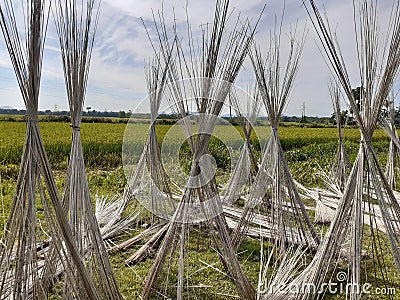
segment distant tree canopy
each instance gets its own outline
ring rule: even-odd
[[[342,125],[348,124],[346,125],[356,125],[356,123],[354,119],[354,114],[353,109],[349,106],[349,110],[345,110],[341,111],[341,114],[340,121]],[[352,89],[352,93],[356,103],[357,109],[360,110],[361,106],[362,93],[362,89],[360,86]],[[331,115],[330,120],[332,124],[336,125],[336,115],[334,111]]]
[[[344,124],[350,125],[354,125],[354,118],[350,115],[348,110],[344,110],[342,111],[341,112],[340,121],[341,125],[346,125]],[[334,125],[336,125],[336,115],[334,111],[331,115],[330,120],[330,122]]]
[[[353,89],[352,88],[352,93],[354,98],[356,102],[357,109],[360,110],[361,108],[362,100],[362,96],[365,92],[366,91],[362,92],[362,88],[360,86]],[[352,116],[354,113],[351,107],[350,106],[350,112]]]
[[[354,118],[354,113],[351,107],[350,106],[349,110],[345,110],[341,111],[341,124],[343,125],[345,124],[350,125],[356,125],[356,122]],[[352,89],[352,93],[356,103],[357,109],[360,110],[362,109],[362,99],[364,92],[365,94],[365,89],[363,93],[362,91],[362,87],[357,87]],[[400,106],[398,106],[395,110],[395,122],[397,126],[400,126]],[[387,102],[383,108],[383,113],[384,115],[388,115],[390,102],[388,100]],[[335,125],[336,125],[336,119],[335,112],[333,112],[330,118],[330,122]]]

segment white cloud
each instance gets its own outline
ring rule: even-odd
[[[140,18],[143,18],[147,25],[151,25],[153,11],[161,9],[160,1],[152,0],[103,0],[102,7],[90,74],[87,99],[87,104],[96,109],[124,110],[132,109],[146,93],[146,86],[144,78],[144,61],[152,57],[153,52]],[[298,20],[300,30],[306,23],[309,31],[301,62],[301,66],[291,100],[285,112],[289,115],[300,115],[300,105],[305,101],[308,115],[329,115],[332,111],[327,87],[329,72],[317,47],[318,41],[304,8],[300,1],[286,1],[286,11],[283,31],[287,33]],[[53,108],[56,103],[61,109],[67,109],[67,102],[65,98],[63,75],[57,37],[51,17],[44,59],[42,92],[40,102],[40,108]],[[332,27],[337,31],[340,44],[348,66],[353,85],[357,85],[357,75],[353,23],[352,1],[344,0],[326,0],[326,7]],[[258,28],[257,41],[265,50],[267,46],[269,33],[275,23],[275,15],[280,19],[283,1],[268,1],[261,23]],[[200,25],[212,21],[215,0],[200,1],[189,0],[189,15],[193,31],[197,32]],[[184,28],[186,21],[186,0],[164,1],[164,14],[166,21],[170,26],[175,17],[179,28]],[[240,11],[243,18],[248,17],[256,21],[265,1],[231,0],[231,7],[235,12],[230,21],[235,22],[236,14]],[[14,84],[15,91],[4,90],[0,84],[0,105],[23,106],[15,80],[6,84]],[[12,76],[11,65],[3,43],[0,41],[0,76]],[[382,20],[386,23],[391,1],[381,0],[379,12]],[[247,62],[247,70],[242,73],[244,78],[249,77],[252,72]],[[150,26],[150,34],[155,34]],[[247,82],[243,77],[242,82]]]

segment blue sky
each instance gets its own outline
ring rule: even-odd
[[[150,22],[152,18],[152,9],[156,11],[161,8],[161,1],[153,0],[103,0],[101,13],[92,62],[85,106],[89,106],[97,110],[134,110],[146,95],[146,86],[144,74],[144,61],[152,57],[152,51],[140,18]],[[330,115],[332,111],[327,85],[329,80],[329,71],[325,64],[317,46],[316,36],[307,16],[301,0],[287,0],[285,18],[284,32],[288,33],[293,25],[297,22],[299,28],[309,28],[300,68],[291,98],[285,113],[287,115],[300,115],[302,103],[306,102],[306,114],[312,116],[323,116]],[[56,105],[60,111],[68,108],[65,92],[60,54],[56,33],[51,18],[44,57],[41,95],[39,109],[53,109]],[[317,0],[320,7],[325,6],[331,25],[335,29],[350,72],[350,76],[355,87],[358,83],[357,76],[353,22],[352,0]],[[283,0],[262,1],[256,0],[231,0],[231,7],[236,13],[240,11],[242,16],[256,20],[264,4],[267,5],[255,39],[264,50],[267,46],[269,33],[273,27],[275,15],[281,16]],[[20,109],[24,108],[2,37],[0,43],[0,106],[11,106]],[[188,0],[188,10],[193,29],[212,20],[214,0]],[[185,10],[186,0],[164,1],[164,13],[167,23],[171,24],[173,19],[173,7],[178,25],[186,22]],[[380,20],[385,23],[391,7],[391,0],[380,0],[378,3]],[[250,63],[246,61],[245,68],[237,82],[239,86],[246,86],[251,75]],[[283,46],[287,38],[283,36]]]

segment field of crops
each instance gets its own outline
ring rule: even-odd
[[[98,168],[102,169],[113,168],[121,165],[121,155],[123,139],[126,126],[125,124],[104,123],[84,123],[81,130],[86,165],[91,168]],[[45,122],[40,125],[44,142],[50,161],[55,169],[63,169],[66,165],[66,161],[69,155],[70,147],[71,130],[68,123],[53,123]],[[337,139],[337,133],[335,128],[310,128],[280,127],[280,134],[284,150],[291,150],[308,145],[335,142]],[[0,165],[4,167],[10,164],[18,164],[21,157],[25,133],[25,124],[22,122],[0,122]],[[130,142],[143,145],[146,138],[146,133],[148,129],[148,125],[144,124],[130,124]],[[345,132],[345,139],[350,142],[357,142],[360,137],[358,129],[347,129]],[[257,127],[256,130],[262,145],[269,135],[269,127]],[[225,136],[228,140],[232,130],[230,126],[219,126],[216,130],[218,136]],[[157,125],[158,136],[161,138],[167,133],[171,126],[167,125]],[[378,130],[374,136],[376,142],[387,141],[387,137],[383,132]]]
[[[313,185],[318,184],[318,179],[313,176],[316,168],[329,166],[336,150],[337,138],[336,128],[320,128],[280,127],[281,142],[295,177],[305,184]],[[122,153],[126,124],[110,123],[83,123],[81,130],[85,162],[90,174],[96,174],[93,179],[93,188],[101,184],[101,179],[106,179],[110,176],[116,176],[113,170],[117,170],[118,186],[111,184],[109,188],[119,191],[123,189],[124,179],[122,168]],[[24,143],[25,129],[25,122],[0,122],[0,174],[3,180],[16,180]],[[67,168],[70,149],[71,130],[69,123],[53,122],[41,122],[40,126],[47,154],[53,169],[57,172],[62,174]],[[140,153],[144,146],[149,126],[145,124],[129,124],[126,136],[129,146],[134,148],[136,152]],[[243,141],[240,127],[224,126],[218,126],[215,131],[215,135],[223,142],[232,145],[240,145]],[[177,128],[171,129],[171,125],[157,125],[156,130],[160,140],[160,144],[164,142],[163,146],[173,148],[178,145],[171,145],[182,141],[177,136]],[[358,142],[360,138],[358,129],[348,128],[344,134],[350,159],[354,159],[358,148]],[[255,127],[252,137],[252,142],[258,155],[260,149],[265,143],[270,133],[270,129],[266,126]],[[377,150],[382,153],[381,158],[382,165],[386,163],[386,158],[388,139],[383,131],[377,130],[374,136],[374,143]],[[222,161],[219,165],[229,160],[224,152],[220,152],[219,148],[211,144],[210,151]],[[106,193],[109,187],[105,186]],[[167,139],[162,141],[165,135]],[[96,179],[101,174],[100,179]]]
[[[115,195],[122,192],[126,183],[122,166],[121,154],[126,124],[100,123],[84,123],[81,128],[84,152],[90,188],[93,194]],[[280,127],[281,141],[295,179],[306,185],[310,186],[320,184],[315,174],[318,168],[329,168],[337,147],[337,133],[336,128],[312,128]],[[24,142],[25,126],[24,122],[0,122],[0,200],[2,207],[0,214],[0,230],[2,230],[9,210],[18,172],[18,167]],[[61,192],[63,186],[70,148],[71,129],[68,123],[54,123],[44,122],[40,124],[46,149],[58,183]],[[145,275],[152,261],[148,260],[133,268],[124,267],[123,262],[132,252],[124,252],[119,255],[111,257],[122,292],[133,299],[139,295],[141,285]],[[259,246],[257,242],[246,241],[239,250],[239,257],[253,284],[257,283],[257,269],[259,265]],[[129,130],[129,139],[131,143],[136,143],[139,150],[144,144],[148,128],[147,124],[131,124]],[[354,160],[358,147],[359,131],[355,129],[345,129],[346,146],[351,160]],[[382,131],[378,130],[374,137],[374,143],[382,164],[385,164],[388,144],[388,139]],[[232,126],[217,126],[216,133],[220,140],[227,140],[233,143],[243,142],[237,135],[232,135]],[[266,127],[256,127],[259,142],[253,134],[252,142],[258,152],[268,137],[270,130]],[[174,143],[173,131],[169,132],[171,125],[158,125],[157,130],[160,141],[167,135],[166,143]],[[205,273],[198,278],[199,284],[207,284],[207,280],[220,280],[222,285],[226,285],[226,293],[234,293],[229,282],[224,283],[224,275],[214,279]],[[203,251],[198,253],[199,257],[193,257],[193,262],[206,258],[211,261],[218,259],[212,251]],[[216,143],[213,151],[213,144],[210,151],[220,156],[221,161],[227,161],[224,152],[219,151],[220,147]],[[193,272],[203,266],[193,264]],[[241,132],[238,127],[234,129]],[[216,264],[216,267],[223,267]]]
[[[320,128],[280,127],[281,141],[294,175],[305,184],[318,184],[318,179],[313,176],[316,168],[329,166],[336,150],[337,136],[336,128]],[[98,174],[102,173],[107,174],[109,170],[114,170],[122,167],[122,150],[126,125],[115,123],[83,123],[81,130],[85,162],[88,169],[93,173]],[[24,122],[0,122],[0,173],[3,179],[16,179],[24,142],[25,126]],[[53,122],[42,122],[40,125],[44,142],[49,160],[54,170],[63,173],[67,168],[70,149],[71,130],[69,123]],[[148,124],[130,124],[128,128],[127,137],[128,144],[139,154],[143,148],[148,130]],[[240,145],[243,141],[240,127],[224,126],[218,126],[215,131],[215,135],[224,142],[231,145]],[[171,125],[157,125],[156,129],[160,142],[167,134],[163,147],[177,148],[177,145],[171,145],[182,141],[177,138],[177,128],[171,129]],[[349,128],[345,130],[345,138],[350,158],[354,160],[360,136],[357,129]],[[268,126],[258,126],[252,136],[252,143],[258,153],[265,143],[270,133]],[[381,159],[382,165],[386,163],[386,151],[388,144],[388,139],[383,131],[377,130],[374,136],[374,143],[377,150],[382,153]],[[215,146],[214,155],[224,161],[229,161],[225,152],[221,153]],[[121,185],[119,191],[123,188],[124,177],[122,171],[118,174]],[[209,150],[213,153],[213,144]]]

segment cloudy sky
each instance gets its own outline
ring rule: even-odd
[[[141,21],[142,17],[147,25],[151,23],[153,11],[161,10],[161,0],[103,0],[100,19],[90,73],[86,105],[98,110],[134,110],[146,95],[146,86],[144,78],[144,62],[152,57],[152,50]],[[309,30],[301,61],[301,65],[290,101],[286,110],[285,115],[299,115],[304,101],[306,105],[306,114],[312,116],[323,116],[330,115],[332,111],[327,85],[329,80],[329,71],[318,48],[318,42],[301,0],[286,0],[284,33],[289,33],[291,27],[298,23],[297,28]],[[56,105],[60,111],[68,109],[57,37],[51,18],[44,57],[40,109],[54,109]],[[357,76],[354,35],[352,0],[316,0],[320,8],[325,7],[332,27],[336,32],[349,69],[353,85],[357,86]],[[281,17],[283,0],[262,1],[258,0],[231,0],[231,7],[234,11],[234,15],[239,12],[243,18],[247,17],[256,21],[265,3],[266,9],[257,30],[256,41],[264,50],[268,46],[269,34],[274,25],[275,16]],[[186,19],[185,10],[186,2],[188,2],[189,17],[193,28],[198,28],[202,24],[211,22],[215,0],[166,0],[164,4],[164,14],[167,23],[171,24],[175,17],[177,24],[184,24]],[[21,109],[23,105],[2,37],[0,43],[0,106],[10,106]],[[378,0],[379,17],[384,25],[390,13],[391,0]],[[247,86],[252,71],[247,61],[245,69],[236,83],[240,86]],[[283,36],[284,42],[288,36]]]

